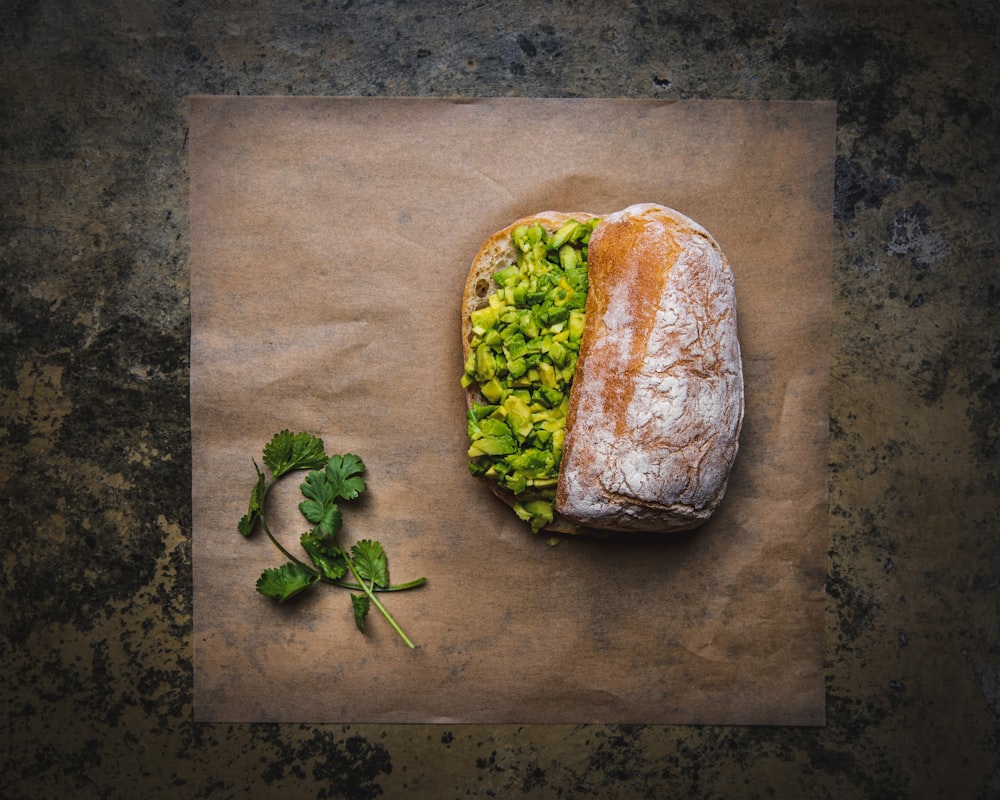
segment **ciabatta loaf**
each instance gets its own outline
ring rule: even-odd
[[[590,288],[586,308],[586,325],[573,384],[556,506],[559,513],[583,525],[605,529],[666,532],[693,529],[707,520],[722,499],[737,450],[744,409],[743,383],[733,273],[719,245],[701,226],[674,210],[655,204],[639,204],[607,216],[594,231],[590,243]]]
[[[571,388],[555,503],[555,517],[545,530],[579,533],[589,529],[666,532],[695,529],[709,518],[722,499],[737,450],[744,409],[743,382],[733,275],[719,244],[698,224],[664,205],[639,204],[604,217],[591,234],[589,245],[589,289],[585,309],[586,319]],[[469,271],[462,306],[462,335],[467,359],[473,334],[470,317],[497,288],[492,276],[517,258],[510,234],[520,225],[540,222],[551,235],[571,218],[583,222],[596,215],[548,211],[522,218],[487,239]],[[468,405],[486,402],[474,383],[466,388]],[[516,503],[513,493],[491,482],[491,489],[509,505]]]

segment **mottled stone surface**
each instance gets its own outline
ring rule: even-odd
[[[997,210],[1000,17],[993,2],[767,2],[642,2],[452,3],[12,0],[0,8],[0,521],[1,796],[5,798],[474,797],[656,798],[661,797],[996,797],[1000,792],[1000,473],[1000,277]],[[186,97],[194,93],[833,99],[838,103],[831,420],[828,609],[828,725],[824,728],[197,725],[191,722],[191,581],[189,475]]]

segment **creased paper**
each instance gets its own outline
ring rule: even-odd
[[[190,100],[191,304],[195,718],[204,721],[587,723],[823,724],[830,286],[835,103],[824,102],[651,101],[610,99],[477,99],[195,97]],[[610,212],[637,202],[663,202],[700,222],[719,241],[735,271],[747,409],[741,446],[725,500],[713,519],[693,536],[547,540],[533,535],[467,471],[459,310],[466,272],[484,238],[518,217],[547,209]],[[347,592],[325,586],[282,607],[254,592],[257,575],[285,560],[261,534],[245,541],[237,532],[264,443],[282,428],[319,434],[331,453],[357,452],[368,465],[366,500],[344,510],[343,541],[376,537],[386,547],[393,581],[427,576],[426,587],[382,598],[418,647],[411,652],[374,612],[364,636],[355,629]],[[299,479],[278,485],[268,518],[290,549],[307,526],[296,514]]]

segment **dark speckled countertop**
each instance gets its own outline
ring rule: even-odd
[[[734,2],[520,3],[296,2],[17,0],[0,8],[0,515],[1,798],[479,797],[648,798],[994,798],[1000,795],[1000,352],[997,188],[1000,183],[1000,16],[993,2]],[[838,103],[833,300],[826,727],[212,725],[192,723],[188,252],[186,102],[191,94],[617,96],[642,98],[833,99]]]

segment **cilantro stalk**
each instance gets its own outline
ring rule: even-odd
[[[353,560],[347,556],[346,562],[349,569],[361,586],[370,602],[374,605],[402,639],[413,650],[415,646],[393,617],[377,597],[374,590],[375,585],[374,578],[367,584],[362,578]],[[364,609],[359,627],[364,632],[363,615],[368,610]],[[357,605],[355,605],[356,619],[357,621]]]
[[[327,456],[321,439],[306,433],[292,434],[286,430],[276,435],[264,448],[264,463],[271,471],[270,481],[254,461],[257,478],[252,488],[248,512],[238,523],[238,531],[248,538],[259,525],[273,544],[289,560],[282,567],[265,570],[257,581],[257,591],[281,604],[320,582],[363,593],[351,597],[356,626],[363,634],[370,605],[375,606],[408,647],[414,650],[415,646],[375,593],[402,591],[424,585],[426,577],[391,585],[388,570],[388,560],[381,543],[368,539],[359,541],[346,550],[338,539],[343,520],[337,500],[355,500],[366,488],[364,477],[365,465],[358,456],[351,454]],[[295,471],[308,471],[305,482],[300,487],[305,500],[299,504],[299,510],[314,527],[301,535],[300,542],[311,564],[292,554],[274,535],[265,517],[266,498],[273,485],[284,476]],[[356,582],[343,579],[349,572]]]

